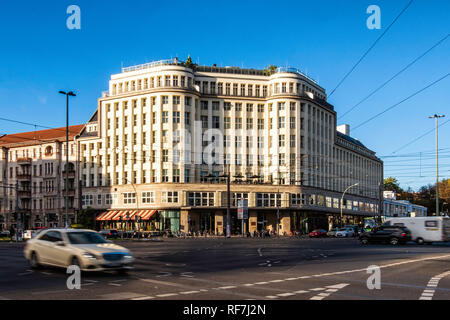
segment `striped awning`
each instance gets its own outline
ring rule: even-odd
[[[156,210],[111,210],[102,213],[95,219],[98,221],[118,221],[122,218],[123,221],[135,220],[135,215],[139,215],[141,220],[148,220],[158,211]],[[127,212],[129,216],[129,219],[127,219]]]
[[[141,220],[148,220],[158,211],[156,210],[142,210],[139,214],[139,215],[141,218]]]
[[[100,214],[96,219],[98,221],[104,221],[111,220],[113,216],[114,216],[120,211],[115,210],[111,210],[113,211],[107,211]]]

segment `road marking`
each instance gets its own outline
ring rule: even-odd
[[[297,290],[299,291],[294,291],[295,295],[296,294],[308,293],[310,291],[306,290]]]
[[[251,283],[249,284],[245,284],[242,286],[252,286],[256,285]]]
[[[120,284],[111,282],[109,283],[108,284],[108,285],[117,286],[123,286]]]
[[[107,300],[118,300],[131,299],[139,297],[142,297],[142,294],[131,292],[120,292],[122,293],[118,293],[104,294],[100,296]]]
[[[256,282],[258,283],[253,283],[256,285],[268,284],[268,282]]]
[[[268,282],[274,283],[283,282],[284,282],[284,280],[272,280]]]
[[[175,296],[179,294],[177,293],[166,293],[168,294],[163,294],[155,295],[158,297],[164,297]]]
[[[326,289],[324,288],[313,288],[309,290],[313,291],[322,291]]]
[[[130,300],[148,300],[153,299],[156,297],[148,296],[143,296],[141,297],[133,298]]]
[[[191,291],[180,292],[180,294],[185,294],[183,295],[189,294],[198,293],[201,291],[195,290]]]
[[[340,283],[342,284],[338,284],[325,287],[327,288],[331,288],[323,292],[322,292],[311,298],[309,299],[312,300],[322,300],[329,296],[333,293],[349,285],[348,283]],[[315,288],[317,289],[321,289],[325,290],[325,288]]]
[[[287,278],[283,280],[289,281],[296,280],[299,278]]]
[[[221,290],[224,289],[222,290],[236,288],[236,286],[222,286],[224,287],[218,287],[217,289]]]
[[[261,252],[262,248],[258,248],[257,250],[260,257],[262,257],[262,253]]]
[[[292,293],[288,292],[290,293],[285,293],[277,294],[277,296],[283,297],[292,296],[296,294],[294,293]]]
[[[266,296],[266,298],[271,299],[276,299],[279,297],[275,296]]]
[[[445,276],[450,275],[450,271],[445,271],[447,272],[442,273],[431,278],[428,283],[426,289],[424,289],[419,300],[432,300],[433,297],[435,293],[435,289],[431,289],[437,287],[440,280],[445,277]]]

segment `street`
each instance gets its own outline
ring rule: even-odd
[[[81,289],[68,290],[66,284],[67,277],[66,270],[53,268],[31,270],[23,255],[23,244],[0,243],[0,299],[88,299],[143,300],[166,299],[208,300],[212,299],[241,300],[264,299],[268,300],[297,299],[314,300],[395,299],[430,300],[450,299],[450,244],[419,245],[413,244],[395,246],[385,245],[361,245],[357,239],[338,239],[334,238],[308,239],[271,238],[267,239],[217,238],[203,238],[185,239],[169,238],[162,241],[115,241],[133,251],[136,260],[135,267],[127,276],[112,272],[82,274]],[[379,266],[381,271],[381,289],[368,289],[367,282],[368,277],[367,268],[373,265]]]

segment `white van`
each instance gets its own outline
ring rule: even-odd
[[[419,244],[446,241],[450,241],[450,218],[447,217],[431,216],[429,217],[395,217],[386,219],[384,225],[388,225],[393,226],[397,225],[400,226],[404,226],[411,231],[411,240],[416,242]]]

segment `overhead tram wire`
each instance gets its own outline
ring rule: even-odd
[[[418,61],[431,51],[442,43],[448,38],[450,34],[448,34],[443,38],[441,39],[426,51],[419,56],[407,65],[378,87],[352,107],[348,110],[338,117],[338,120],[342,118],[352,111],[361,104],[368,99],[373,95],[380,90],[390,82]]]
[[[395,23],[406,10],[412,4],[413,0],[410,0],[409,2],[397,16],[391,23],[384,31],[375,41],[356,63],[347,73],[334,89],[331,92],[328,96],[328,99],[335,92],[346,79],[354,70],[366,56],[375,46],[387,32]]]
[[[393,154],[401,150],[419,140],[429,134],[433,132],[435,132],[436,128],[431,128],[433,129],[429,130],[423,134],[414,139],[397,149],[390,154]],[[445,121],[439,124],[438,123],[438,128],[439,128],[449,122],[450,122],[450,119],[449,119]]]
[[[353,131],[383,114],[387,112],[406,101],[417,95],[422,92],[438,83],[443,80],[450,75],[450,73],[448,73],[443,76],[429,84],[423,88],[417,91],[400,101],[382,111],[366,120],[359,124],[351,130],[353,130]]]

